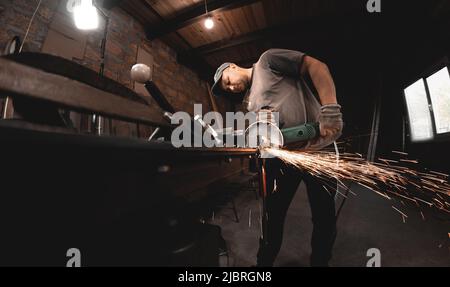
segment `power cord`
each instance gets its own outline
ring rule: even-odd
[[[336,221],[337,221],[344,206],[347,198],[350,192],[351,186],[353,183],[352,181],[347,187],[343,200],[340,205],[337,212],[336,213]],[[334,142],[334,146],[336,154],[336,164],[339,165],[339,160],[340,156],[338,147],[336,142]],[[337,201],[337,196],[339,189],[339,182],[337,182],[336,185],[336,190],[335,201]]]
[[[26,41],[31,28],[31,26],[38,11],[42,3],[42,0],[39,0],[38,4],[31,18],[27,29],[21,45],[19,51],[19,53],[21,53],[23,48]]]

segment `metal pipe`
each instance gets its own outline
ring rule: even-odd
[[[157,127],[150,137],[149,136],[148,141],[151,141],[156,135],[160,130],[160,129],[161,128]]]
[[[101,116],[97,116],[96,127],[96,129],[97,135],[101,136],[103,133],[103,118]]]
[[[3,119],[7,119],[7,113],[9,102],[9,97],[6,97],[5,103],[4,104],[4,108],[2,117]]]
[[[110,18],[102,9],[95,4],[95,6],[100,13],[104,18],[105,20],[105,25],[104,34],[101,45],[101,62],[100,66],[99,75],[103,77],[104,76],[105,62],[106,44],[108,32],[108,29]],[[103,126],[104,122],[102,117],[98,115],[94,118],[97,118],[97,121],[95,121],[95,126],[96,132],[99,136],[103,134]]]

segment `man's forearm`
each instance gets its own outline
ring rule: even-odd
[[[332,77],[327,65],[311,57],[307,57],[310,58],[305,61],[305,69],[309,74],[314,85],[319,95],[320,100],[322,105],[332,104],[336,104],[337,102],[335,85]]]

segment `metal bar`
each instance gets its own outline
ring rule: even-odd
[[[3,115],[2,114],[2,119],[7,119],[8,115],[8,109],[9,101],[9,97],[6,97],[4,104]]]
[[[159,126],[158,128],[155,129],[155,130],[148,139],[148,141],[154,140],[153,139],[160,130]]]

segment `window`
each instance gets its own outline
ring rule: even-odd
[[[427,78],[432,105],[436,124],[436,132],[439,134],[446,133],[450,132],[450,76],[448,68],[446,67],[437,72],[431,76]]]
[[[445,134],[450,134],[450,72],[448,67],[444,67],[431,75],[421,79],[409,86],[404,91],[405,99],[408,112],[411,135],[411,140],[415,142],[431,140]]]

